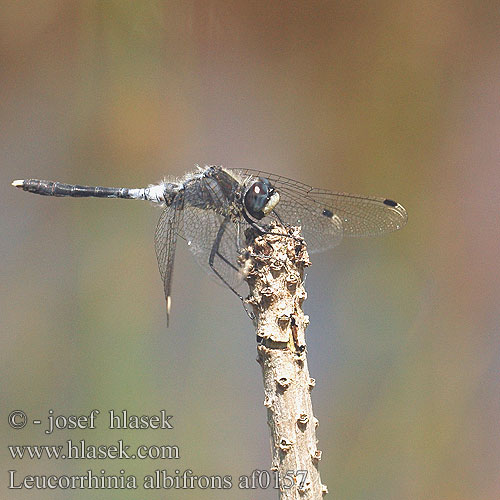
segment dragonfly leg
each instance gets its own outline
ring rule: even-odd
[[[218,271],[214,265],[215,256],[217,256],[225,263],[237,271],[241,272],[231,263],[219,252],[220,244],[228,223],[230,222],[230,218],[226,218],[220,226],[213,245],[210,253],[209,260],[209,265],[212,270],[217,276],[241,301],[245,310],[245,311],[252,321],[255,319],[255,314],[247,309],[245,298],[237,292]]]
[[[266,234],[277,235],[282,237],[293,238],[297,242],[301,241],[298,238],[292,235],[274,232],[263,227],[258,224],[254,221],[243,211],[243,216],[257,234],[258,235],[262,235]],[[290,224],[284,222],[274,209],[272,212],[278,220],[281,225],[286,228],[290,228]],[[266,240],[267,245],[270,246],[272,245]]]

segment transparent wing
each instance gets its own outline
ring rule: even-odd
[[[389,199],[333,192],[327,190],[315,188],[291,179],[278,175],[251,169],[233,169],[244,178],[249,176],[267,178],[279,193],[280,201],[269,217],[275,217],[288,224],[301,226],[310,252],[320,251],[337,245],[341,240],[343,236],[370,236],[398,230],[404,226],[407,220],[407,213],[403,206]]]
[[[242,277],[237,260],[245,241],[244,231],[249,225],[245,222],[234,222],[212,210],[203,209],[191,206],[185,205],[183,212],[183,226],[182,235],[186,240],[189,248],[202,268],[220,283],[225,284],[234,289],[242,283]]]
[[[181,212],[174,203],[164,209],[160,217],[156,228],[155,237],[155,247],[160,274],[164,284],[164,289],[166,301],[167,313],[167,326],[169,320],[171,300],[171,291],[174,261],[176,246],[177,236],[179,229],[182,216]]]

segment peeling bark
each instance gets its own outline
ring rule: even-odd
[[[262,235],[248,234],[248,247],[242,259],[251,294],[247,300],[253,309],[258,343],[258,361],[262,368],[265,394],[264,405],[267,409],[268,423],[271,431],[272,461],[271,470],[278,471],[280,479],[280,500],[317,500],[327,493],[327,488],[321,483],[318,467],[322,452],[317,449],[316,429],[319,424],[313,413],[310,393],[316,382],[310,378],[307,365],[305,331],[309,321],[301,308],[306,295],[303,284],[304,268],[310,265],[305,243],[300,234],[300,228],[286,228],[275,223],[267,234]]]

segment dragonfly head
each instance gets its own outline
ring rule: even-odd
[[[258,220],[260,220],[271,212],[276,206],[280,199],[279,194],[270,183],[268,179],[262,178],[258,178],[258,180],[253,181],[248,188],[244,197],[244,208],[251,216]]]

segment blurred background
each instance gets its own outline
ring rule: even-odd
[[[404,230],[380,238],[347,240],[331,252],[315,255],[307,276],[308,349],[310,373],[317,381],[313,403],[319,426],[320,472],[332,499],[410,499],[491,500],[500,498],[500,174],[500,11],[498,2],[437,0],[268,2],[260,1],[116,1],[21,0],[1,3],[0,25],[1,301],[0,397],[2,412],[2,498],[100,499],[145,498],[277,498],[275,490],[237,490],[237,476],[270,467],[269,437],[253,328],[236,297],[201,272],[181,240],[176,257],[171,326],[167,331],[163,293],[152,240],[160,210],[148,203],[120,200],[49,198],[24,193],[9,186],[12,179],[39,178],[80,184],[142,187],[168,176],[181,176],[199,163],[272,171],[321,188],[394,198],[407,208],[410,220]],[[27,474],[81,474],[87,471],[143,476],[157,469],[192,470],[195,475],[232,475],[234,487],[229,490],[44,490],[7,490],[7,470],[15,469],[19,480]],[[167,444],[180,446],[180,460],[91,461],[11,460],[6,444],[59,444],[68,439],[90,443]],[[94,407],[102,411],[96,430],[58,431],[47,437],[38,426],[14,431],[7,426],[7,414],[17,408],[45,421],[50,408],[57,414],[87,415]],[[142,415],[166,410],[173,417],[173,431],[112,431],[105,428],[108,409]]]

